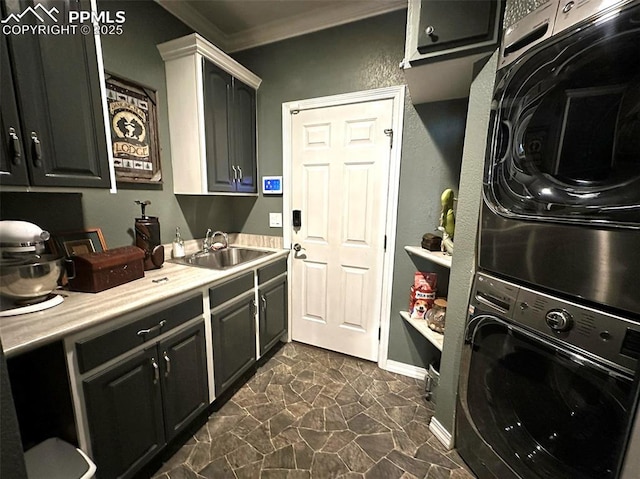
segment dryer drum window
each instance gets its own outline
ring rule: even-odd
[[[500,72],[496,89],[488,158],[485,174],[485,197],[493,210],[503,215],[543,220],[589,223],[594,220],[616,226],[640,227],[640,61],[640,5],[620,13],[618,18],[579,29],[541,44]]]

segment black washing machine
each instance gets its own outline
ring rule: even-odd
[[[620,475],[627,440],[633,419],[638,379],[634,379],[640,349],[640,325],[635,322],[529,289],[480,273],[476,277],[463,346],[456,426],[456,446],[460,454],[480,479],[613,479]]]

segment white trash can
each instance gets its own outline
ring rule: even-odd
[[[68,443],[58,438],[49,438],[25,452],[25,460],[28,479],[93,479],[96,470],[96,466],[84,452]]]

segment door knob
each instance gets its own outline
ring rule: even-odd
[[[297,243],[293,245],[293,250],[297,252],[299,252],[304,249],[299,243]]]

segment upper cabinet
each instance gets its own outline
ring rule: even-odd
[[[204,194],[257,195],[256,128],[256,95],[261,79],[197,34],[187,36],[158,45],[166,70],[168,103],[174,190],[175,194]]]
[[[504,4],[504,0],[463,0],[449,1],[427,0],[409,0],[408,9],[405,57],[401,65],[404,70],[413,104],[467,97],[474,72],[474,64],[487,58],[498,45],[501,28],[501,21]]]
[[[9,34],[0,36],[0,125],[2,133],[0,143],[0,185],[78,187],[110,187],[110,178],[108,145],[104,113],[104,98],[99,63],[100,55],[93,35],[67,34],[53,35]],[[37,3],[29,1],[13,1],[0,3],[1,17],[5,19],[13,14],[17,16]],[[57,17],[66,18],[70,9],[90,10],[90,3],[73,0],[51,2],[58,10]]]

